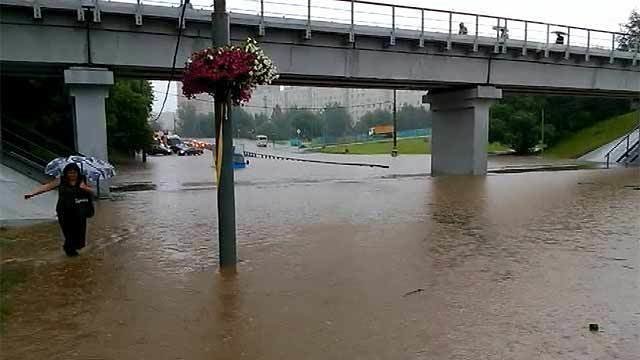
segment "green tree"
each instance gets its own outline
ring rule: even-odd
[[[297,136],[297,129],[301,131],[301,136],[306,139],[311,139],[322,135],[322,121],[319,115],[310,111],[304,110],[290,110],[285,115],[289,118],[289,122],[294,135],[292,136]]]
[[[320,117],[325,129],[326,135],[332,137],[339,137],[344,136],[351,132],[352,118],[345,108],[340,106],[339,104],[332,104],[326,106],[322,111]]]
[[[197,112],[195,106],[189,102],[182,104],[178,107],[177,116],[178,119],[176,133],[182,136],[198,138],[212,138],[215,136],[214,119],[213,113],[203,114]]]
[[[277,140],[281,140],[283,139],[277,137],[277,132],[274,125],[271,121],[267,121],[256,127],[256,135],[267,135],[269,138]]]
[[[625,35],[619,40],[619,46],[620,50],[627,51],[634,50],[638,46],[638,42],[640,38],[640,12],[634,9],[629,17],[628,23],[627,23],[622,26],[622,31]]]
[[[265,114],[261,113],[254,115],[254,124],[256,128],[257,128],[270,121],[269,117]]]
[[[491,114],[489,137],[489,142],[499,142],[509,146],[520,154],[526,154],[531,152],[538,141],[540,137],[539,132],[539,114],[544,104],[544,98],[529,96],[515,96],[513,97],[508,97],[492,107]]]
[[[182,136],[192,136],[195,132],[198,126],[197,124],[198,120],[195,106],[188,102],[179,104],[177,111],[177,124],[176,133]]]
[[[290,120],[282,110],[279,105],[277,105],[273,110],[270,121],[272,122],[271,128],[273,132],[272,134],[269,134],[271,138],[279,140],[284,140],[289,139],[292,135]]]
[[[534,113],[526,110],[518,110],[510,116],[508,130],[505,135],[505,142],[518,154],[527,154],[531,152],[539,139],[540,127]]]
[[[354,128],[357,133],[364,134],[368,133],[368,129],[374,126],[384,124],[392,124],[392,113],[389,111],[381,109],[377,109],[366,113],[359,119]]]
[[[149,121],[153,99],[153,91],[151,85],[148,81],[134,80],[117,80],[110,91],[110,95],[106,102],[107,130],[109,147],[110,151],[116,150],[131,153],[131,152],[149,147],[152,141],[152,132]]]
[[[423,108],[405,104],[396,112],[398,131],[431,128],[431,112]],[[367,133],[368,129],[374,126],[384,124],[392,124],[393,120],[393,114],[389,110],[377,109],[362,116],[353,129],[359,133]]]
[[[492,107],[489,137],[490,142],[500,142],[513,148],[520,153],[526,153],[530,146],[531,140],[534,136],[540,141],[541,114],[543,109],[545,114],[545,141],[548,145],[552,145],[581,129],[585,128],[605,119],[628,112],[630,108],[630,101],[622,99],[579,97],[553,96],[548,97],[534,96],[513,96],[504,99]]]
[[[246,111],[240,107],[233,107],[231,114],[232,118],[234,136],[241,138],[252,138],[255,136],[255,132],[254,117]]]
[[[418,107],[410,105],[403,105],[397,113],[397,121],[398,131],[431,128],[431,113],[422,107]]]

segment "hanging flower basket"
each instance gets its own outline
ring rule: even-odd
[[[268,85],[278,77],[276,67],[264,53],[255,40],[249,38],[239,46],[227,46],[219,48],[209,48],[193,53],[186,62],[182,83],[183,94],[188,98],[193,98],[198,94],[206,93],[212,96],[229,96],[234,105],[240,105],[249,101],[253,91],[258,85]]]

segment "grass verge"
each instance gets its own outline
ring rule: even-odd
[[[629,133],[634,127],[638,125],[638,111],[627,114],[602,121],[590,127],[583,129],[550,148],[545,151],[545,156],[557,158],[572,159],[577,158],[608,143]]]
[[[375,154],[390,154],[393,146],[392,140],[382,140],[384,141],[369,142],[363,143],[328,146],[320,150],[321,153],[336,154],[374,155]],[[398,139],[398,152],[405,155],[412,154],[431,154],[431,144],[428,138],[408,138],[408,139]],[[497,143],[491,143],[488,148],[488,153],[496,153],[510,150],[507,147]]]

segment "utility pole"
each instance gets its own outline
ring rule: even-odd
[[[397,146],[397,98],[396,89],[394,89],[393,92],[393,148],[391,154],[392,157],[397,157],[398,153]]]
[[[220,267],[235,267],[237,260],[235,218],[235,199],[233,161],[233,131],[230,113],[231,103],[228,88],[223,85],[216,89],[214,106],[216,139],[215,147],[217,182],[218,226],[219,244],[219,255]],[[222,47],[230,44],[230,37],[229,16],[226,10],[226,0],[215,0],[212,18],[212,46],[217,47]]]

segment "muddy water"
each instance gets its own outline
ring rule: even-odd
[[[3,251],[3,262],[20,263],[30,269],[29,281],[12,292],[12,311],[0,348],[3,359],[604,359],[637,359],[640,352],[640,190],[639,169],[598,170],[445,178],[412,176],[429,171],[423,157],[399,157],[390,170],[254,160],[248,169],[237,172],[237,203],[240,264],[236,275],[217,272],[216,205],[209,157],[191,158],[152,158],[145,167],[124,168],[120,181],[153,181],[159,190],[116,194],[114,200],[100,203],[89,230],[90,247],[78,258],[66,259],[60,253],[57,229],[25,229],[32,242]],[[602,332],[589,332],[588,323],[599,323]],[[367,161],[392,161],[387,157],[369,157]]]

